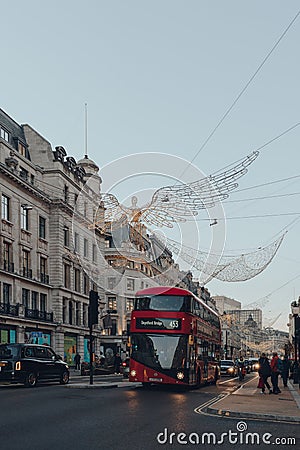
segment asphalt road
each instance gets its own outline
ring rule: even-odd
[[[239,442],[245,440],[245,432],[258,433],[260,441],[267,432],[271,435],[265,439],[272,444],[276,438],[297,438],[297,445],[276,445],[276,448],[299,448],[300,438],[299,425],[245,420],[247,430],[243,431],[238,424],[241,420],[197,414],[194,410],[225,390],[233,388],[237,381],[233,380],[217,386],[210,386],[190,391],[176,391],[169,389],[155,388],[147,391],[142,388],[86,389],[72,389],[54,384],[41,385],[34,389],[12,386],[0,387],[0,429],[1,449],[12,450],[92,450],[96,449],[111,450],[143,450],[195,448],[210,449],[218,447],[225,449],[270,448],[267,444],[254,445]],[[203,437],[203,433],[211,433],[210,437]]]

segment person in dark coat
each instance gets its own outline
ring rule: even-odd
[[[118,352],[115,357],[114,364],[115,373],[118,374],[120,373],[120,366],[122,362],[122,360]]]
[[[79,353],[75,353],[77,354],[74,357],[75,366],[75,370],[80,370],[80,365],[81,355],[80,357]]]
[[[271,369],[269,361],[265,354],[266,353],[262,353],[260,358],[259,359],[258,364],[259,362],[259,368],[258,372],[263,384],[261,388],[263,390],[261,391],[264,395],[266,386],[269,391],[269,394],[273,393],[272,392],[270,384],[268,383],[268,379],[271,375]]]
[[[287,387],[287,381],[289,377],[290,366],[290,362],[288,358],[288,355],[285,355],[283,360],[282,361],[282,370],[281,374],[283,382],[284,387]]]

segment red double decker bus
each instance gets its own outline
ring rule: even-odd
[[[215,383],[220,376],[219,361],[221,342],[221,333],[219,315],[203,301],[188,290],[174,287],[153,287],[136,292],[134,309],[131,316],[130,339],[130,368],[129,381],[142,382],[145,387],[151,384],[172,384],[198,387],[207,383]]]

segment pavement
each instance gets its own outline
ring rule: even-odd
[[[288,387],[283,387],[280,378],[279,385],[281,393],[276,395],[267,393],[261,395],[261,389],[257,388],[258,380],[258,376],[247,380],[247,376],[239,388],[232,392],[223,392],[215,402],[208,405],[201,411],[203,412],[220,416],[243,418],[270,420],[284,422],[295,422],[300,423],[300,393],[298,384],[293,384],[292,380],[288,380]]]
[[[71,383],[64,386],[68,388],[83,389],[105,389],[127,387],[134,387],[142,385],[140,383],[129,382],[128,379],[122,377],[122,375],[114,374],[105,375],[99,376],[106,379],[99,382],[99,378],[97,375],[93,377],[93,384],[90,384],[90,376],[81,376],[79,371],[71,369],[70,377]],[[114,380],[109,379],[114,378]]]

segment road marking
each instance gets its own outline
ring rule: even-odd
[[[228,393],[223,393],[219,395],[218,396],[213,398],[198,406],[194,409],[194,412],[198,414],[202,414],[202,409],[206,408],[207,407],[212,405],[213,404],[217,403],[229,395]]]

